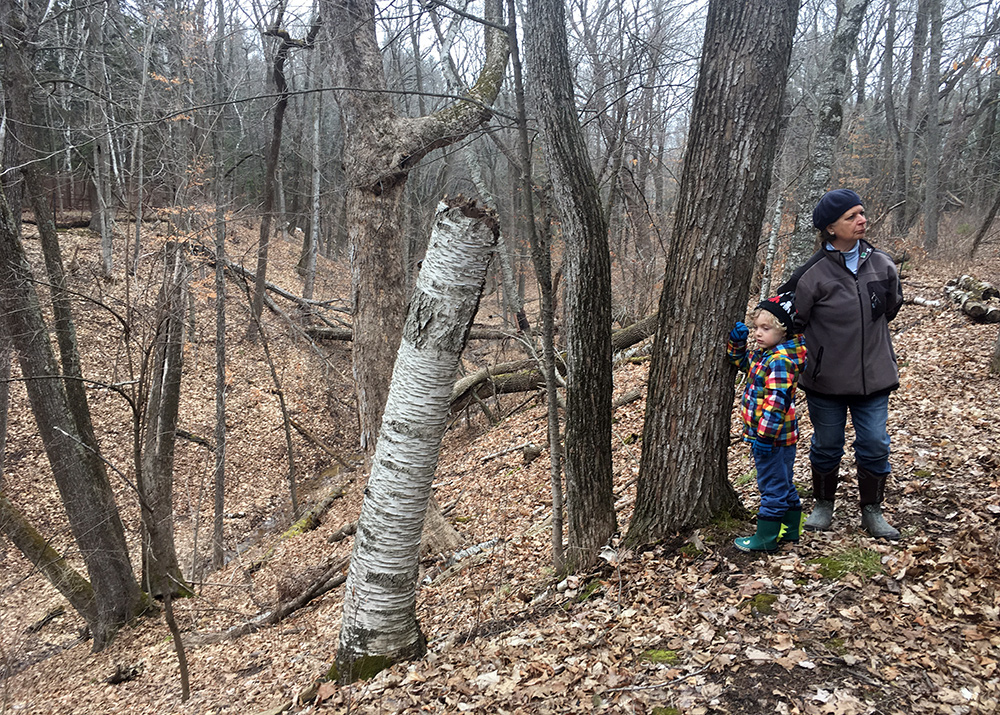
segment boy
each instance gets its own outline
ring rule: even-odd
[[[794,402],[797,377],[804,367],[806,354],[804,338],[794,332],[794,293],[783,293],[759,303],[752,316],[756,350],[747,353],[748,326],[739,321],[730,333],[727,349],[728,360],[748,374],[741,400],[741,413],[744,421],[743,440],[751,444],[761,498],[755,535],[735,539],[735,546],[744,552],[773,552],[779,548],[779,534],[782,541],[798,543],[801,517],[801,503],[792,479],[792,470],[796,451],[797,425]]]

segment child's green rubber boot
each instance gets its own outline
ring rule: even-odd
[[[776,552],[779,548],[777,538],[782,525],[782,519],[772,519],[758,516],[756,532],[753,536],[734,539],[734,544],[739,550],[747,552]]]
[[[801,508],[794,510],[788,510],[782,519],[778,539],[779,543],[797,543],[800,541],[802,514]]]

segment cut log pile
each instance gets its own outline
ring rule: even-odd
[[[964,313],[977,322],[986,323],[1000,323],[1000,291],[987,282],[978,280],[967,274],[948,282],[944,292]]]

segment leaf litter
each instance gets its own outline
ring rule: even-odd
[[[317,529],[286,539],[284,438],[272,383],[258,352],[231,328],[230,440],[226,530],[228,565],[200,578],[197,597],[176,603],[192,676],[192,699],[181,704],[177,661],[162,616],[141,620],[96,655],[79,635],[83,622],[69,610],[56,614],[63,601],[6,541],[0,543],[0,713],[153,713],[406,712],[555,713],[578,712],[692,713],[986,713],[998,710],[1000,643],[1000,379],[986,372],[998,327],[974,324],[946,303],[937,309],[906,304],[893,325],[902,385],[889,404],[893,470],[886,502],[887,515],[904,533],[899,543],[876,542],[860,530],[852,480],[841,486],[834,531],[808,534],[776,555],[752,556],[732,548],[732,538],[752,528],[751,522],[722,521],[635,551],[610,543],[592,571],[559,580],[550,567],[548,450],[527,464],[518,450],[483,460],[524,441],[546,445],[544,406],[519,395],[500,398],[507,416],[495,427],[470,410],[447,433],[436,480],[436,496],[469,546],[490,543],[471,564],[420,586],[417,614],[430,647],[423,660],[396,664],[368,681],[343,687],[322,680],[336,652],[342,588],[334,589],[283,621],[232,640],[223,634],[271,608],[317,566],[350,553],[350,538],[330,545],[328,537],[358,517],[362,477],[330,469],[329,455],[297,435],[296,454],[305,499],[318,499],[332,487],[347,486]],[[346,455],[356,434],[351,411],[349,347],[326,344],[327,362],[316,360],[269,314],[273,348],[296,417]],[[78,565],[21,391],[14,385],[4,491]],[[181,562],[192,563],[194,523],[200,520],[203,550],[211,524],[210,455],[193,443],[178,446],[176,506]],[[624,531],[634,502],[644,404],[641,399],[616,408],[613,441],[618,520]],[[181,427],[211,435],[213,399],[210,342],[189,345]],[[948,278],[966,271],[997,284],[1000,264],[995,258],[969,267],[924,261],[904,274],[906,294],[938,299]],[[95,391],[91,401],[111,462],[127,464],[128,427],[113,396]],[[735,442],[730,453],[730,475],[748,508],[758,503],[747,451]],[[273,281],[295,286],[296,246],[277,242]],[[615,371],[616,397],[645,384],[647,364],[633,361]],[[343,295],[346,268],[329,264],[317,295]],[[483,342],[466,352],[469,369],[497,361],[499,346]],[[120,483],[119,499],[131,543],[138,544],[137,511]],[[210,296],[196,293],[198,330],[212,331]],[[94,345],[105,324],[80,320],[81,346]],[[806,496],[809,483],[805,446],[798,455],[795,478]],[[99,350],[84,355],[96,372],[113,370]],[[809,444],[808,412],[802,408],[802,445]],[[425,574],[449,555],[427,557]],[[247,314],[236,295],[229,314]],[[824,560],[841,564],[840,574],[824,569]],[[119,671],[132,677],[111,685]]]

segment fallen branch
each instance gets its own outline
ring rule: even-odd
[[[457,381],[451,393],[451,411],[457,412],[463,409],[478,396],[480,399],[492,397],[498,394],[506,394],[539,390],[544,387],[544,378],[535,360],[527,359],[501,364],[482,369]],[[632,325],[612,334],[612,348],[614,352],[619,352],[627,349],[647,338],[655,332],[657,320],[655,313]]]
[[[299,433],[333,458],[348,472],[353,471],[354,467],[348,462],[337,452],[331,448],[323,441],[318,437],[311,433],[306,427],[296,420],[292,418],[291,424]]]
[[[321,328],[310,328],[305,331],[308,336],[317,340],[353,341],[353,328],[339,328],[335,327]],[[480,327],[473,327],[470,331],[469,340],[502,340],[516,337],[509,331],[500,329]]]
[[[288,538],[293,537],[314,529],[320,525],[322,518],[332,505],[334,501],[345,496],[347,489],[347,484],[345,483],[330,493],[321,500],[302,517],[295,522],[291,527],[282,534],[282,538]]]
[[[342,527],[336,532],[335,532],[328,537],[328,543],[336,543],[343,540],[349,536],[354,535],[357,529],[357,521],[348,524]]]
[[[509,454],[516,451],[522,451],[529,446],[533,446],[532,442],[529,441],[522,444],[510,447],[487,455],[481,458],[481,463],[485,463],[495,458]]]
[[[643,394],[643,388],[635,388],[628,391],[614,400],[612,404],[612,410],[622,406],[639,400]]]
[[[265,281],[265,288],[269,291],[281,296],[304,308],[324,307],[339,312],[350,314],[351,310],[344,306],[337,305],[330,301],[322,301],[303,298],[272,283]],[[256,278],[254,273],[231,261],[225,260],[225,267],[230,270],[240,275],[251,283],[255,282]],[[215,259],[213,255],[209,263],[214,265]]]
[[[943,303],[942,301],[923,298],[919,296],[904,298],[904,303],[906,303],[933,308],[938,308],[942,307]]]
[[[326,564],[322,573],[295,597],[280,603],[273,610],[262,613],[252,618],[247,622],[221,633],[194,635],[188,640],[191,645],[205,645],[238,638],[276,624],[314,599],[343,584],[346,580],[346,574],[341,572],[349,564],[350,558],[344,557]]]

